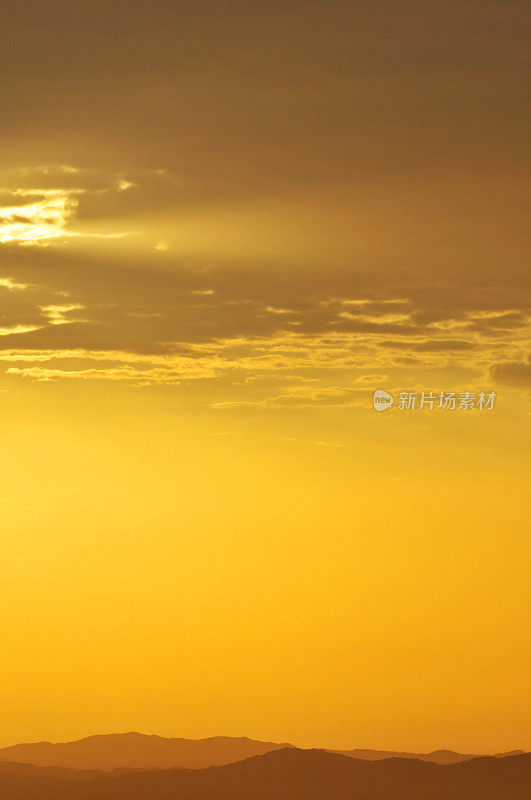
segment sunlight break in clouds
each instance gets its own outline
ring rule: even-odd
[[[24,290],[28,288],[28,284],[19,283],[14,281],[10,278],[0,278],[0,287],[5,288],[11,291],[20,290]]]
[[[9,206],[0,207],[0,244],[15,242],[31,245],[37,244],[66,235],[65,226],[76,210],[78,204],[75,196],[84,190],[25,190],[19,189],[12,194],[28,198],[35,198],[32,202]]]
[[[121,193],[138,185],[130,181],[114,176],[93,175],[93,171],[84,171],[75,167],[63,165],[58,167],[37,167],[30,169],[19,169],[10,177],[33,177],[35,181],[42,184],[14,188],[5,186],[0,189],[0,193],[10,198],[11,202],[7,205],[0,205],[0,244],[40,245],[46,246],[55,240],[77,237],[83,237],[101,239],[115,239],[127,237],[131,232],[117,232],[105,233],[74,230],[69,225],[79,212],[79,198],[83,195],[104,195],[110,191]],[[76,182],[85,182],[85,186],[52,186],[62,178],[75,176]],[[4,176],[9,178],[9,173],[3,172]]]

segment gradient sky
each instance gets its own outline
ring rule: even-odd
[[[2,91],[0,167],[0,406],[4,425],[0,466],[1,566],[0,744],[130,730],[181,736],[237,735],[316,746],[488,752],[529,747],[529,506],[529,289],[526,186],[527,2],[437,2],[205,2],[19,2],[5,8],[0,36]],[[371,394],[375,390],[497,392],[494,410],[373,411]]]

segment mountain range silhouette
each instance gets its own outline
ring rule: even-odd
[[[482,757],[449,765],[443,765],[412,759],[384,759],[374,762],[319,750],[301,750],[294,748],[284,748],[228,765],[203,769],[137,770],[73,774],[73,770],[8,763],[0,764],[0,799],[5,800],[528,800],[531,786],[531,753],[501,758]]]
[[[220,737],[198,740],[174,739],[132,733],[90,737],[62,744],[42,743],[16,745],[0,750],[0,800],[529,800],[531,796],[531,754],[519,752],[477,757],[446,751],[417,755],[403,752],[388,758],[384,751],[355,749],[344,753],[325,750],[302,750],[290,745],[282,745],[243,738]],[[177,760],[188,765],[177,768],[161,768],[159,763]]]
[[[265,742],[242,737],[214,737],[201,739],[168,738],[131,732],[122,734],[97,735],[66,743],[41,742],[16,745],[0,749],[0,761],[29,763],[40,766],[53,766],[81,770],[113,770],[118,768],[141,769],[161,769],[178,768],[199,769],[233,763],[251,757],[282,749],[295,748],[293,744]],[[442,764],[450,764],[477,758],[478,755],[459,753],[447,750],[438,750],[428,754],[360,749],[342,751],[323,748],[328,752],[340,754],[352,758],[375,761],[390,758],[415,759]],[[505,754],[496,754],[496,757],[521,754],[521,750]]]

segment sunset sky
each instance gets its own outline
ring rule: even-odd
[[[526,195],[527,3],[504,0],[183,1],[21,0],[4,8],[0,33],[0,408],[2,413],[0,615],[0,745],[132,730],[188,738],[228,734],[312,746],[484,752],[529,748],[529,543],[530,413],[528,199]],[[399,409],[399,392],[496,392],[494,409]],[[394,394],[395,406],[375,413],[371,395],[378,388]]]

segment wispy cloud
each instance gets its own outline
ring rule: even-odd
[[[19,324],[9,327],[0,327],[0,336],[7,336],[18,335],[27,333],[39,330],[41,326]]]
[[[78,320],[72,320],[66,316],[69,312],[82,309],[84,305],[78,304],[67,304],[63,305],[51,305],[43,306],[40,308],[52,325],[59,325],[68,324],[74,321],[80,321]]]

